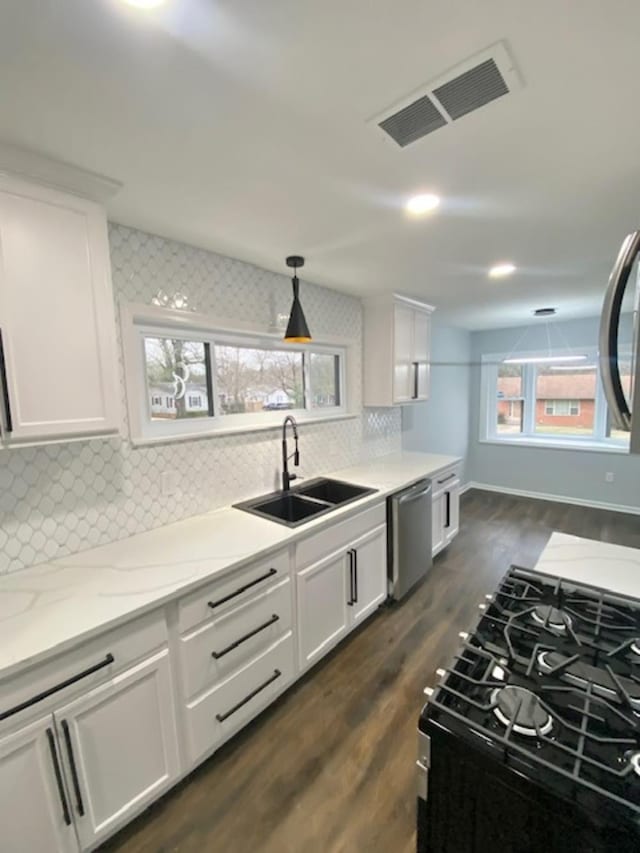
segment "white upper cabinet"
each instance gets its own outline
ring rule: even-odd
[[[364,344],[364,406],[385,406],[402,405],[427,400],[429,396],[430,356],[430,318],[434,307],[397,295],[377,297],[365,302]]]
[[[119,426],[119,391],[115,324],[106,219],[103,208],[87,199],[0,174],[0,326],[4,364],[0,366],[2,438],[6,444],[43,441],[116,432]]]

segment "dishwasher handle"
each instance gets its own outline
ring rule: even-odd
[[[419,488],[415,487],[402,494],[398,499],[398,504],[406,504],[420,499],[430,493],[431,489],[431,483],[427,483],[426,485],[418,484]]]

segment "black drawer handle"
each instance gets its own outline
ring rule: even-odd
[[[357,549],[353,549],[354,559],[354,593],[353,597],[354,603],[358,603],[358,554]]]
[[[71,817],[65,793],[61,770],[55,744],[54,734],[51,728],[47,728],[46,731],[58,792],[61,803],[64,822],[67,826],[71,826]]]
[[[69,763],[76,800],[76,805],[79,816],[84,816],[85,812],[84,807],[75,760],[70,732],[67,720],[63,720],[61,724],[68,754]]]
[[[450,527],[451,519],[451,494],[448,490],[446,493],[446,514],[445,529],[448,529]]]
[[[351,549],[347,552],[349,560],[349,588],[350,598],[347,602],[348,606],[353,606],[356,600],[355,595],[355,583],[354,579],[355,561],[355,551]]]
[[[13,429],[8,383],[3,339],[1,329],[0,331],[0,384],[2,387],[2,393],[5,416],[5,423],[6,431],[10,433]]]
[[[228,646],[219,652],[214,651],[210,654],[215,660],[220,659],[243,643],[269,627],[279,620],[279,615],[273,614],[271,618],[267,621]]]
[[[241,587],[232,593],[222,598],[215,601],[209,601],[208,606],[213,609],[234,598],[243,593],[247,590],[278,573],[275,568],[271,568],[267,573],[261,576]]]
[[[98,671],[114,662],[114,656],[110,653],[106,655],[105,659],[81,672],[50,688],[32,697],[24,702],[5,711],[0,714],[0,721],[1,721],[47,698],[51,695]]]
[[[456,474],[455,472],[449,475],[441,480],[438,480],[438,484],[442,484],[454,478],[455,478]]]
[[[236,712],[271,684],[279,678],[282,674],[280,670],[275,669],[273,675],[225,713],[216,715],[217,722],[223,722]]]

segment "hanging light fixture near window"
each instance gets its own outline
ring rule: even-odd
[[[293,300],[288,323],[284,338],[284,342],[295,343],[309,343],[312,339],[300,301],[299,296],[299,280],[297,276],[297,269],[304,265],[304,257],[293,255],[286,258],[286,265],[294,269],[294,274],[292,279],[293,295]]]

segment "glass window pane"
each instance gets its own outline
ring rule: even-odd
[[[304,408],[304,384],[301,352],[273,350],[246,347],[215,345],[217,391],[221,415]]]
[[[339,356],[332,354],[326,354],[310,352],[309,359],[310,403],[312,408],[326,408],[340,406],[340,361]]]
[[[594,436],[595,404],[598,378],[595,358],[574,363],[560,362],[538,365],[536,371],[536,394],[535,427],[536,433],[545,435]]]
[[[162,337],[144,337],[144,348],[148,408],[151,421],[176,420],[213,416],[213,405],[209,392],[211,385],[208,375],[209,367],[208,344],[201,341],[192,341]]]
[[[524,408],[523,393],[523,382],[522,365],[508,364],[502,364],[498,365],[496,431],[500,435],[518,434],[522,433]]]
[[[633,361],[630,349],[622,348],[619,354],[618,362],[619,366],[621,383],[627,401],[631,401],[633,393]],[[628,443],[630,439],[630,433],[624,430],[620,430],[616,425],[610,423],[610,418],[608,418],[609,424],[608,435],[612,438],[621,442]]]

